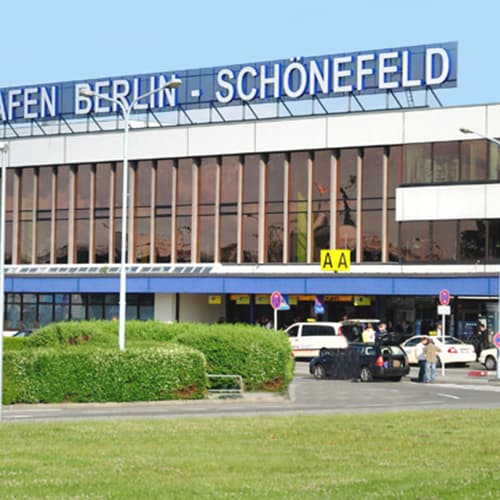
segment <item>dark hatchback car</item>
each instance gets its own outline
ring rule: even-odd
[[[410,368],[407,356],[400,346],[380,343],[351,343],[347,349],[342,353],[337,350],[324,350],[321,354],[310,361],[309,370],[312,375],[319,379],[328,377],[339,378],[358,378],[363,382],[368,382],[374,379],[384,379],[394,381],[400,381],[402,377],[409,374]],[[339,372],[339,365],[345,362],[346,355],[350,360],[350,365]],[[351,376],[346,376],[347,372]]]

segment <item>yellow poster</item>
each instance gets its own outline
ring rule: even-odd
[[[325,271],[344,272],[350,271],[350,250],[346,249],[322,249],[320,253],[320,266],[321,270]]]

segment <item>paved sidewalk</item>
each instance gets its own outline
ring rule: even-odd
[[[449,368],[445,367],[443,376],[441,367],[437,369],[436,378],[436,383],[447,384],[445,383],[462,384],[496,385],[500,383],[500,379],[496,379],[496,372],[473,367]],[[416,380],[418,375],[418,367],[412,367],[408,378]]]

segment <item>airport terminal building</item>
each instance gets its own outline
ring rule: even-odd
[[[5,243],[5,329],[41,325],[60,320],[117,317],[122,252],[123,162],[128,162],[126,259],[127,317],[168,321],[231,322],[258,322],[262,316],[271,316],[270,294],[277,290],[287,297],[289,309],[279,313],[280,325],[311,316],[337,321],[344,316],[384,318],[396,324],[406,320],[418,330],[437,318],[438,295],[444,288],[452,295],[449,324],[454,334],[461,335],[481,318],[496,328],[500,269],[500,150],[494,138],[500,136],[500,104],[443,107],[439,98],[457,84],[457,43],[446,43],[145,75],[0,89],[0,139],[4,144],[2,174],[6,172]],[[320,266],[321,250],[350,250],[350,268],[334,270]],[[127,135],[119,102],[131,107]],[[174,75],[183,81],[179,88],[163,88]]]

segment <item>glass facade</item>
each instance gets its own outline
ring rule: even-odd
[[[193,158],[145,160],[130,163],[128,261],[140,263],[180,262],[263,263],[317,263],[322,248],[350,248],[353,262],[466,263],[500,261],[500,220],[452,220],[397,223],[395,219],[395,193],[397,187],[404,186],[497,182],[500,177],[500,155],[497,147],[483,140],[474,140],[330,150],[295,151]],[[122,163],[106,163],[15,168],[8,170],[6,221],[6,260],[8,264],[109,263],[120,262],[122,183]]]
[[[25,328],[37,328],[53,322],[73,320],[114,319],[118,318],[119,300],[119,294],[81,294],[35,293],[6,293],[5,330],[19,330]],[[127,294],[127,309],[126,313],[127,319],[140,319],[144,320],[153,319],[154,315],[154,294]]]

